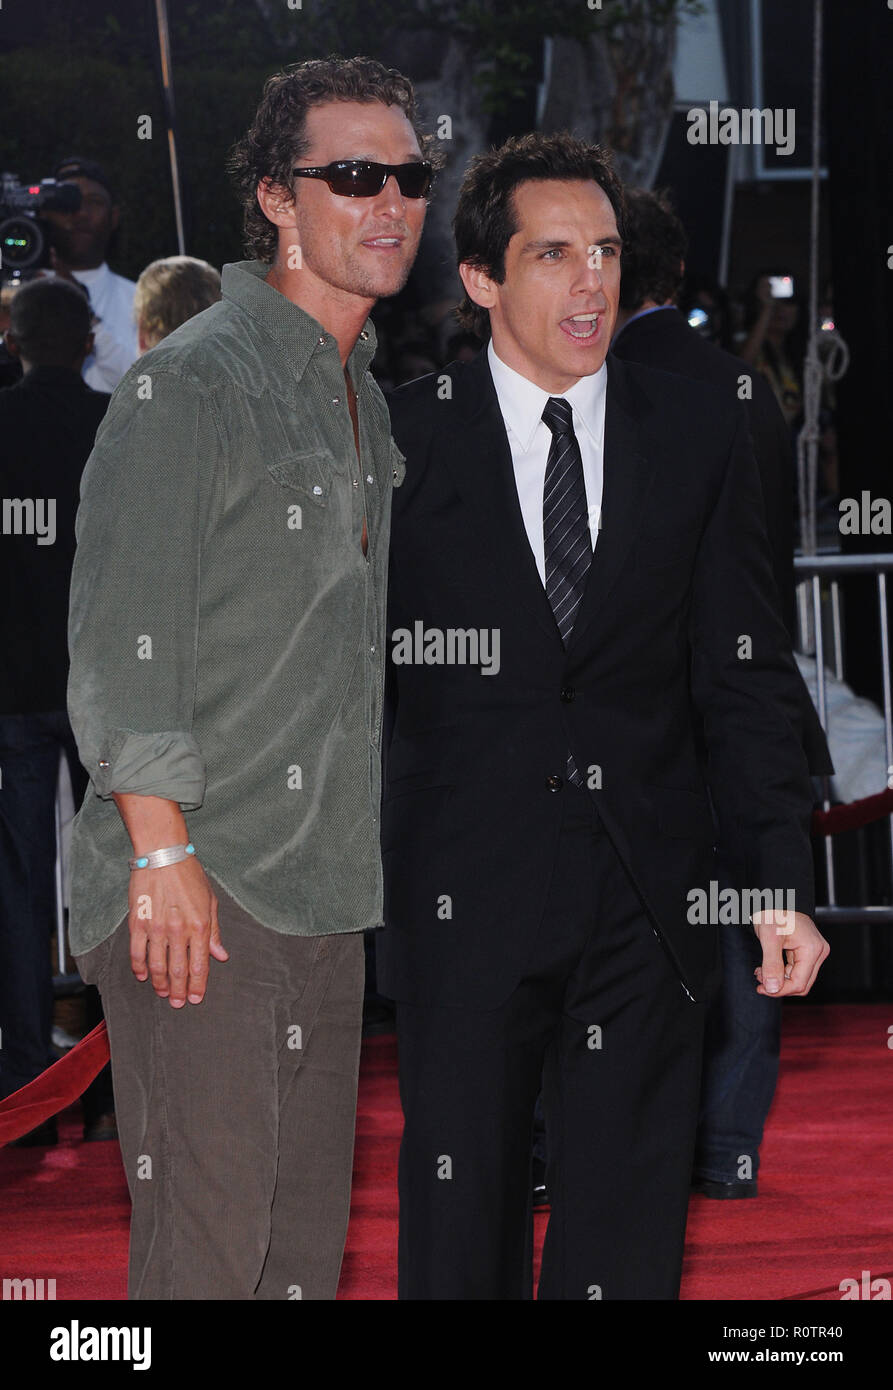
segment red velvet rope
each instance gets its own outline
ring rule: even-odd
[[[812,819],[812,834],[819,836],[835,835],[845,831],[859,828],[893,813],[893,789],[888,789],[880,793],[852,802],[832,807],[827,811],[814,811]]]
[[[110,1058],[106,1026],[103,1021],[62,1057],[34,1080],[0,1102],[0,1147],[27,1133],[76,1101]]]

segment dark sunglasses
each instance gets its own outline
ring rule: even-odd
[[[294,167],[292,176],[323,179],[336,195],[351,197],[373,197],[381,191],[392,174],[396,179],[402,196],[410,198],[420,198],[426,195],[432,183],[433,171],[431,163],[426,161],[411,162],[400,165],[391,165],[361,160],[342,160],[320,167]]]

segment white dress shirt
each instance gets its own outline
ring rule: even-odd
[[[88,291],[92,311],[101,321],[95,328],[94,352],[84,362],[82,375],[87,385],[99,391],[112,392],[124,374],[138,356],[138,335],[132,312],[136,283],[111,271],[104,261],[100,266],[93,269],[72,271],[73,276]]]
[[[497,356],[491,338],[487,351],[491,371],[510,446],[518,497],[527,534],[541,580],[545,586],[543,499],[546,468],[553,436],[541,415],[551,395],[507,365]],[[558,394],[572,405],[573,427],[580,447],[593,549],[597,543],[603,491],[603,463],[607,368],[604,364],[598,372],[580,378],[569,390]]]

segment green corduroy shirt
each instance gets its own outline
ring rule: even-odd
[[[347,362],[359,403],[359,462],[336,339],[265,281],[266,264],[243,262],[223,267],[222,301],[190,320],[135,363],[118,385],[83,475],[69,621],[69,714],[91,785],[72,829],[71,950],[80,955],[106,938],[128,910],[130,840],[112,797],[116,791],[152,795],[179,802],[200,862],[258,922],[283,934],[314,935],[362,930],[382,921],[382,881],[379,846],[380,750],[391,487],[401,484],[406,463],[390,436],[387,406],[368,368],[377,342],[368,320]],[[364,515],[368,534],[367,556],[360,547]]]

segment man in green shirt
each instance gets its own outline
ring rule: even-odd
[[[84,474],[71,602],[69,710],[81,757],[93,783],[73,831],[71,941],[82,974],[102,990],[111,1048],[119,1132],[133,1205],[129,1295],[141,1299],[335,1298],[347,1224],[363,993],[362,930],[380,924],[379,769],[390,499],[405,465],[390,437],[386,405],[368,369],[376,346],[369,310],[404,285],[421,239],[431,171],[409,81],[370,59],[311,61],[269,79],[253,126],[234,152],[230,167],[243,197],[248,248],[258,259],[224,267],[221,302],[189,321],[136,363],[119,385]]]

